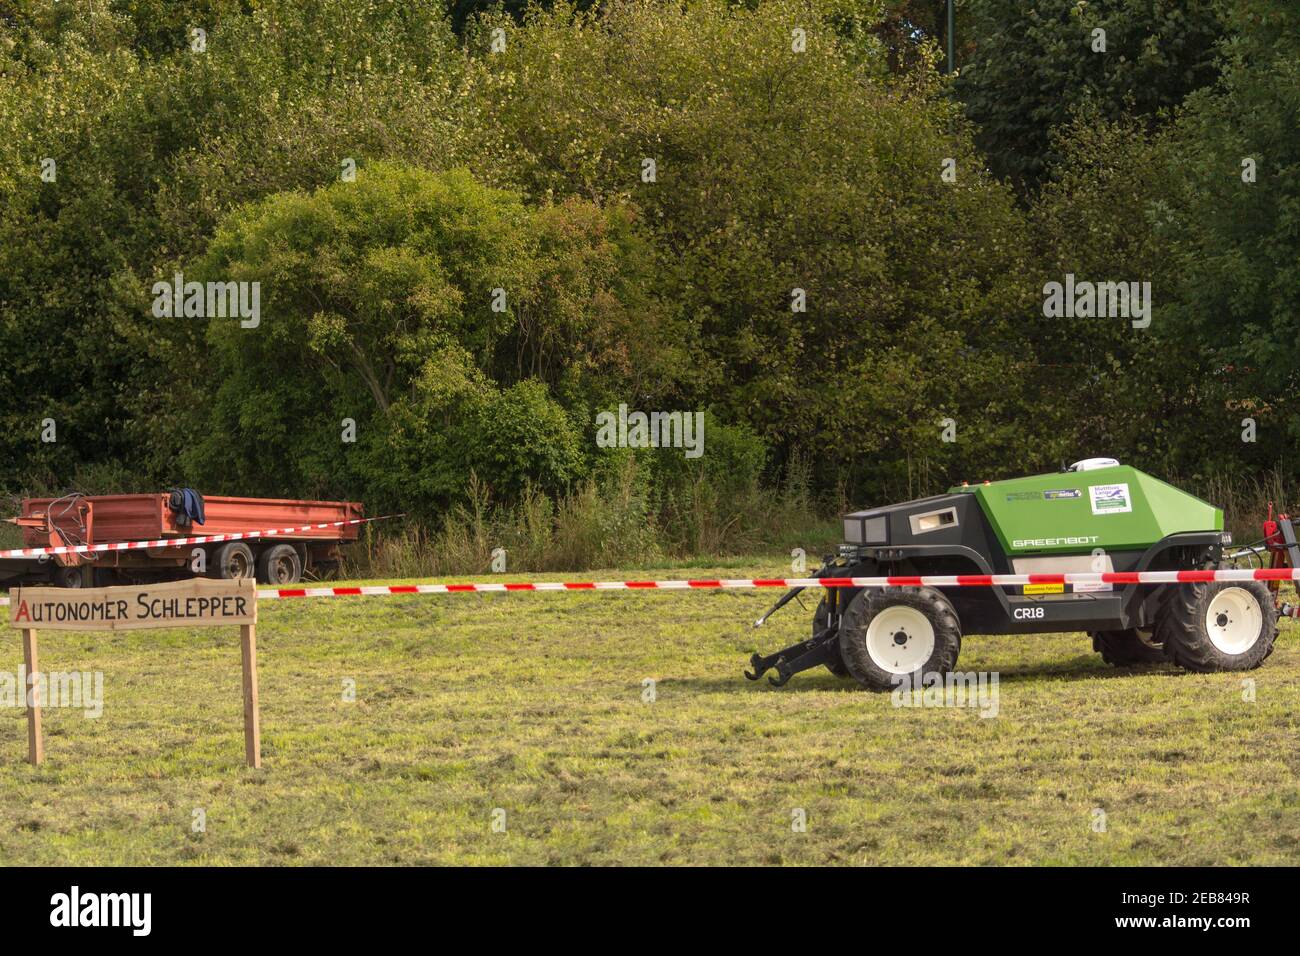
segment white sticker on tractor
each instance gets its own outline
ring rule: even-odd
[[[1132,511],[1131,500],[1127,483],[1089,486],[1092,514],[1124,513]]]

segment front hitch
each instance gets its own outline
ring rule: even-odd
[[[753,653],[750,662],[753,671],[746,670],[743,676],[754,682],[769,670],[776,669],[777,677],[769,677],[769,684],[778,687],[783,686],[796,673],[824,664],[830,664],[838,653],[838,628],[826,627],[810,639],[797,643],[765,657]]]
[[[811,637],[766,656],[755,653],[750,658],[750,669],[743,672],[746,678],[754,682],[770,670],[776,670],[776,676],[768,678],[771,686],[783,686],[796,673],[824,664],[833,664],[839,655],[838,639],[839,614],[834,611],[836,594],[829,592],[830,608],[825,625]],[[754,627],[761,627],[767,619],[797,596],[805,587],[796,587],[787,592],[776,604],[754,623]],[[810,577],[819,578],[842,566],[842,560],[828,556],[821,567]]]

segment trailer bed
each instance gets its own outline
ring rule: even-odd
[[[172,508],[170,491],[154,493],[90,496],[77,495],[23,499],[20,516],[10,520],[22,528],[24,547],[33,548],[152,541],[276,530],[282,533],[262,535],[235,543],[213,543],[198,548],[184,545],[15,559],[0,566],[0,579],[46,580],[71,587],[114,582],[116,578],[176,577],[195,572],[227,577],[233,548],[234,568],[251,573],[252,566],[270,583],[293,583],[304,570],[338,564],[338,546],[356,540],[360,525],[365,509],[359,502],[213,496],[203,496],[204,524],[190,523],[183,511]],[[277,579],[262,560],[268,550],[278,547],[279,563],[291,565],[287,580],[283,568]],[[196,558],[203,572],[195,571],[196,551],[204,552]],[[218,566],[207,572],[208,559]]]

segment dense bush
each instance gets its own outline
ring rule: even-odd
[[[190,472],[221,476],[242,488],[310,488],[313,493],[364,496],[377,508],[405,508],[426,519],[463,499],[468,475],[476,473],[498,497],[514,498],[530,484],[545,492],[559,491],[581,475],[586,465],[577,425],[534,372],[540,362],[579,396],[600,359],[568,341],[565,301],[578,313],[589,298],[616,299],[618,290],[602,283],[602,269],[567,268],[599,252],[608,230],[587,236],[583,227],[607,225],[599,216],[572,215],[560,268],[540,236],[555,240],[549,214],[544,227],[513,193],[482,186],[463,170],[440,174],[381,162],[361,170],[355,182],[340,182],[312,193],[281,193],[233,212],[217,231],[205,256],[188,273],[200,281],[216,279],[260,283],[265,320],[253,329],[226,318],[209,319],[210,366],[216,381],[210,407],[213,426],[187,451]],[[501,352],[520,360],[519,379],[508,385],[489,374],[506,363]],[[519,312],[529,314],[530,342],[518,341]]]
[[[1053,130],[1069,122],[1076,110],[1087,109],[1152,125],[1182,103],[1187,94],[1212,84],[1216,77],[1216,45],[1225,32],[1227,0],[1092,0],[1088,2],[1026,3],[1021,0],[968,0],[962,5],[960,35],[966,40],[959,66],[958,90],[968,113],[979,129],[977,140],[995,172],[1024,187],[1036,186],[1061,155],[1052,145]]]

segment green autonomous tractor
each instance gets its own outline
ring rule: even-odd
[[[750,680],[774,669],[770,682],[781,686],[795,673],[820,665],[873,689],[890,689],[905,681],[916,687],[929,674],[945,675],[956,667],[963,634],[1014,634],[1086,631],[1105,661],[1118,666],[1169,660],[1191,671],[1250,670],[1270,655],[1278,631],[1277,583],[1251,580],[1146,583],[1060,582],[999,586],[930,586],[926,577],[1024,575],[1048,578],[1075,573],[1193,571],[1221,568],[1227,544],[1222,510],[1113,459],[1088,459],[1057,473],[952,488],[947,494],[855,512],[844,517],[844,543],[812,577],[839,580],[884,576],[906,579],[887,587],[825,586],[814,616],[811,638],[768,656],[752,655]],[[1286,548],[1277,545],[1283,562],[1295,565],[1300,554],[1288,519]],[[754,625],[758,626],[803,588],[794,588]]]

